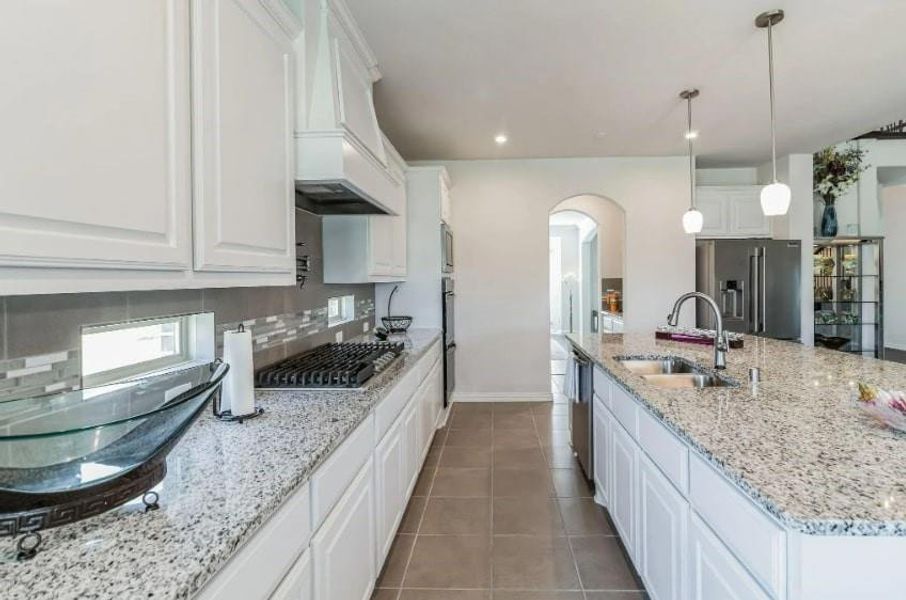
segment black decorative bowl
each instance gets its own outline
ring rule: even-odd
[[[382,322],[385,328],[392,334],[397,334],[406,332],[413,320],[411,316],[406,316],[393,315],[382,317]]]
[[[82,390],[0,403],[0,537],[27,534],[94,516],[142,496],[163,479],[166,473],[166,456],[211,398],[220,393],[222,382],[229,366],[219,361],[161,375]],[[146,505],[156,507],[156,494],[145,495]]]

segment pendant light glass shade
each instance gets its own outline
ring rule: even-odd
[[[690,234],[696,234],[701,232],[703,227],[703,215],[697,208],[691,208],[683,215],[682,222],[685,233]]]
[[[766,216],[778,216],[787,214],[791,203],[791,188],[784,183],[776,181],[763,187],[760,194],[760,201],[763,212]]]
[[[777,181],[776,140],[775,93],[773,58],[773,27],[784,19],[784,12],[780,9],[763,13],[757,16],[755,20],[756,28],[767,28],[768,48],[771,136],[772,183],[768,184],[761,190],[760,201],[764,216],[779,216],[787,214],[791,203],[791,189],[785,184]]]

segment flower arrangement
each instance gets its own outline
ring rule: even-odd
[[[849,145],[842,150],[832,146],[822,149],[814,155],[814,192],[822,197],[825,203],[831,205],[852,186],[857,182],[868,166],[861,164],[867,152],[855,145]]]
[[[899,431],[906,431],[906,392],[881,390],[872,385],[859,383],[859,405],[866,412],[886,425]]]

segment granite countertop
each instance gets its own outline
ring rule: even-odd
[[[731,479],[755,501],[791,529],[818,535],[906,535],[906,435],[890,430],[863,413],[855,404],[856,384],[864,381],[887,389],[906,390],[906,365],[746,335],[744,348],[729,351],[725,374],[740,383],[739,388],[669,389],[655,387],[617,362],[614,356],[679,355],[705,366],[713,366],[713,348],[655,339],[653,334],[568,334],[573,345],[597,363],[656,416]],[[760,367],[763,381],[754,388],[748,381],[748,368]]]
[[[0,595],[4,600],[134,598],[188,598],[198,591],[244,542],[248,540],[369,413],[372,408],[440,337],[440,330],[409,330],[405,356],[359,391],[256,391],[257,402],[267,411],[262,417],[240,424],[220,423],[206,410],[167,458],[168,473],[159,487],[161,509],[145,513],[140,499],[97,517],[45,531],[42,551],[31,561],[16,562],[13,538],[0,539]]]

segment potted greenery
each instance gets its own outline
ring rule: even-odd
[[[836,237],[838,229],[835,201],[859,180],[861,173],[869,166],[862,164],[866,151],[855,145],[849,145],[844,148],[828,147],[821,150],[814,155],[814,192],[822,199],[824,206],[820,232],[822,237]]]

